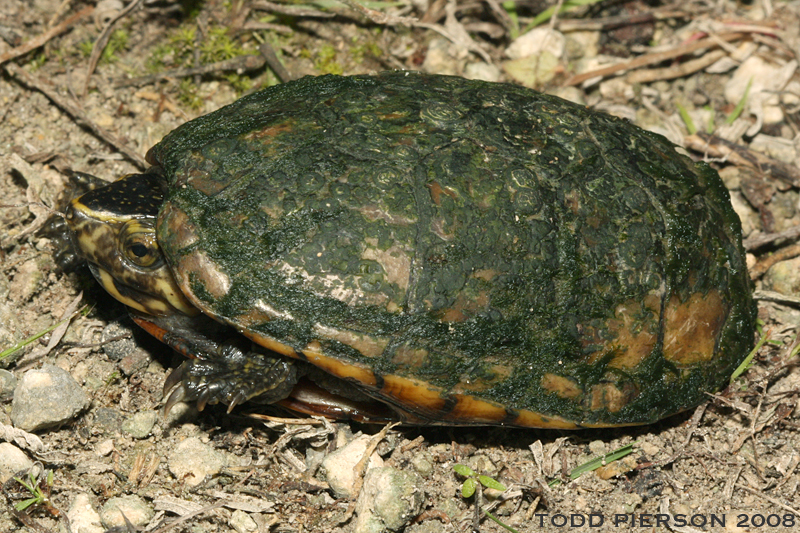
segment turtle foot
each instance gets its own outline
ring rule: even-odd
[[[297,371],[294,364],[285,358],[254,352],[244,352],[233,345],[222,345],[220,355],[211,359],[195,359],[184,362],[167,377],[164,387],[164,394],[172,390],[164,405],[166,415],[177,402],[196,400],[198,409],[202,411],[206,405],[220,403],[227,404],[229,413],[237,405],[251,400],[263,404],[274,403],[287,397],[298,380]]]

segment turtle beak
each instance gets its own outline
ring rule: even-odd
[[[93,275],[110,295],[128,307],[153,316],[167,316],[177,314],[182,314],[192,316],[199,314],[199,310],[192,306],[180,293],[174,294],[170,297],[162,297],[157,290],[152,292],[152,287],[147,287],[143,291],[123,282],[114,276],[107,270],[91,262],[88,265]],[[150,280],[157,284],[159,280]]]

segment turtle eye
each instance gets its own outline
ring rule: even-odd
[[[129,248],[130,252],[137,257],[142,258],[146,256],[149,252],[148,247],[141,243],[133,243]]]
[[[144,225],[139,222],[129,222],[123,229],[120,241],[121,251],[125,258],[132,263],[137,266],[150,269],[161,262],[161,256],[153,229]]]

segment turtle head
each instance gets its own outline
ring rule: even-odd
[[[160,171],[156,168],[145,173],[128,175],[106,186],[89,192],[73,200],[66,209],[65,216],[75,248],[88,261],[91,272],[112,296],[129,307],[151,315],[162,316],[178,313],[194,315],[200,312],[189,303],[178,287],[157,243],[155,228],[159,209],[163,201],[165,184]]]

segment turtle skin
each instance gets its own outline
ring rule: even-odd
[[[155,237],[165,262],[185,300],[203,314],[232,327],[266,350],[247,352],[245,358],[295,359],[390,407],[399,419],[418,424],[495,424],[528,427],[593,427],[650,423],[703,402],[707,392],[719,390],[752,347],[755,316],[738,219],[716,171],[681,154],[666,139],[617,118],[517,86],[406,72],[389,72],[375,76],[309,77],[255,93],[177,128],[147,153],[160,192]],[[226,370],[228,358],[218,353],[186,366],[174,380],[210,403],[253,398],[262,371]]]

